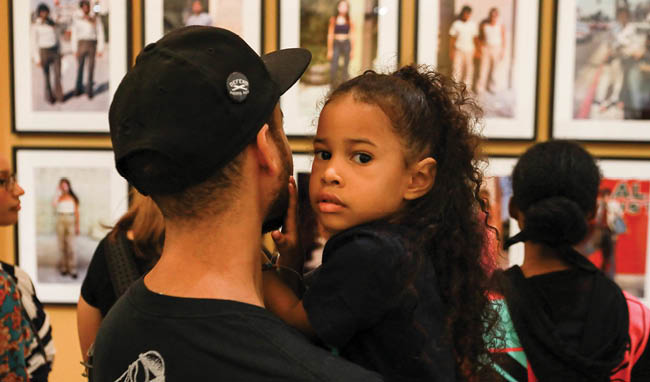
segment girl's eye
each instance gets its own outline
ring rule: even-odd
[[[316,159],[323,160],[329,160],[331,157],[331,153],[326,151],[318,150],[320,151],[316,151],[315,154]]]
[[[365,164],[371,161],[373,159],[372,158],[369,154],[363,153],[356,153],[358,154],[354,154],[352,158],[353,160],[354,161],[361,164]]]

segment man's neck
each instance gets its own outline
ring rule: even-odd
[[[263,299],[261,289],[261,218],[255,216],[254,212],[245,212],[241,210],[197,222],[170,222],[166,226],[164,249],[159,261],[145,278],[146,287],[155,292],[176,297],[223,299],[239,301],[263,307]]]

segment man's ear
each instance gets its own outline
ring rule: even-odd
[[[409,200],[414,200],[424,195],[434,186],[437,168],[437,164],[436,160],[430,157],[421,160],[413,165],[411,172],[410,180],[404,195],[404,199]]]
[[[279,161],[277,149],[274,145],[269,128],[269,124],[264,124],[257,134],[256,138],[257,154],[258,164],[263,171],[274,173],[279,171]]]

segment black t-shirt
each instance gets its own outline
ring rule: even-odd
[[[110,239],[107,234],[99,243],[93,255],[85,278],[82,284],[81,290],[81,294],[84,300],[90,305],[100,310],[102,317],[105,317],[109,310],[117,300],[110,276],[107,260],[106,261],[105,242]],[[132,246],[128,246],[129,255],[134,259],[140,275],[144,275],[148,269],[151,262],[136,255]],[[118,235],[125,235],[125,232],[119,231]],[[133,243],[129,239],[128,243]]]
[[[405,288],[407,278],[412,274],[410,264],[414,254],[407,250],[405,238],[407,232],[403,226],[374,223],[349,229],[330,238],[324,249],[322,265],[314,276],[310,287],[303,297],[303,303],[311,325],[323,343],[339,350],[343,356],[360,365],[379,372],[388,380],[455,381],[455,367],[450,344],[442,342],[445,314],[445,308],[438,291],[434,269],[427,256],[423,267],[417,274],[411,288]]]
[[[164,375],[165,382],[211,381],[380,381],[379,376],[313,345],[303,336],[263,308],[230,300],[181,298],[160,295],[148,290],[141,277],[117,302],[103,321],[96,339],[92,375],[95,382],[134,381],[153,381],[156,376]]]

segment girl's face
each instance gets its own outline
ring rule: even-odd
[[[378,106],[356,101],[351,94],[345,94],[327,104],[321,112],[314,144],[315,155],[311,173],[309,189],[311,205],[323,229],[330,235],[360,224],[388,217],[398,211],[403,205],[411,176],[410,170],[407,166],[400,137],[395,133],[390,120]]]
[[[65,193],[68,193],[70,189],[69,183],[65,181],[61,181],[59,185],[60,190]]]
[[[346,1],[342,1],[338,3],[337,9],[339,13],[340,14],[347,14],[349,9],[349,6],[347,2]]]
[[[0,157],[0,226],[12,225],[16,223],[18,218],[18,212],[20,209],[20,202],[19,197],[24,194],[24,190],[16,183],[11,188],[7,189],[6,186],[9,181],[11,172],[8,161],[4,157]]]

